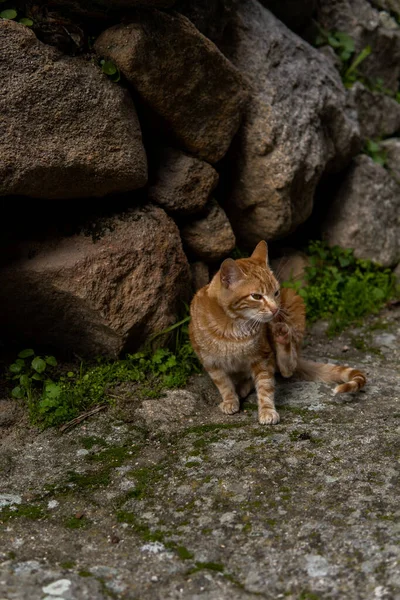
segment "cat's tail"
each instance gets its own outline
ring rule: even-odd
[[[296,374],[305,379],[311,381],[322,381],[328,383],[333,382],[341,384],[336,387],[334,391],[335,394],[340,393],[355,392],[363,388],[366,382],[366,376],[360,371],[350,367],[340,366],[329,363],[320,363],[309,361],[299,357],[297,363]]]

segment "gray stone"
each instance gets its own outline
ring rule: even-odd
[[[224,156],[239,126],[247,96],[242,76],[210,40],[204,37],[187,18],[176,13],[170,15],[153,9],[131,17],[129,24],[117,25],[103,32],[96,41],[95,48],[98,55],[114,61],[126,78],[134,87],[147,105],[161,118],[163,124],[183,148],[212,163],[216,162]]]
[[[323,226],[323,237],[329,244],[354,249],[355,257],[369,259],[384,266],[394,266],[400,261],[400,187],[384,168],[365,155],[360,155],[354,161],[335,197]]]
[[[0,437],[0,456],[11,452],[14,469],[1,477],[2,493],[24,495],[28,489],[34,499],[17,507],[43,509],[39,519],[9,515],[9,506],[0,511],[0,597],[9,600],[45,600],[44,588],[66,579],[72,600],[103,600],[111,594],[119,599],[180,600],[233,600],[321,598],[332,600],[357,599],[397,599],[399,586],[399,480],[398,476],[400,380],[398,370],[400,355],[399,306],[369,319],[357,332],[352,328],[337,338],[309,335],[304,354],[309,358],[332,360],[346,341],[350,348],[345,360],[352,366],[364,369],[369,379],[363,393],[348,395],[345,403],[332,396],[332,386],[313,382],[277,381],[277,400],[282,422],[271,428],[260,427],[252,398],[238,414],[227,417],[218,409],[218,392],[205,374],[192,377],[188,390],[169,392],[164,397],[142,400],[131,386],[133,413],[119,405],[64,434],[52,429],[37,431],[23,424]],[[397,342],[386,357],[366,354],[350,344],[353,335],[374,336],[383,318],[386,325],[385,333],[396,336]],[[102,440],[102,446],[92,446],[90,460],[75,457],[83,438]],[[66,525],[75,513],[84,508],[86,525],[72,531]],[[71,484],[71,473],[90,476],[91,485]],[[129,490],[120,487],[121,478],[136,485]],[[48,501],[58,500],[57,509],[47,510]],[[138,427],[145,414],[146,428]]]
[[[163,207],[167,212],[184,215],[197,212],[203,209],[218,182],[218,174],[212,166],[205,162],[176,150],[169,148],[164,151],[161,158],[153,180],[148,191],[148,198]]]
[[[386,154],[386,164],[387,168],[391,175],[396,181],[400,185],[400,138],[394,138],[392,139],[387,139],[380,143],[381,148],[383,148]]]
[[[197,257],[207,262],[217,261],[226,256],[232,251],[235,246],[235,236],[229,221],[224,211],[214,199],[208,205],[205,211],[194,220],[185,224],[181,228],[181,237],[187,249]]]
[[[344,32],[354,38],[356,55],[369,45],[372,49],[371,55],[359,65],[358,69],[362,74],[370,79],[372,83],[378,79],[382,80],[385,86],[397,92],[400,70],[400,29],[394,20],[384,19],[379,11],[374,8],[368,0],[319,0],[317,7],[317,19],[321,26],[328,30]]]
[[[97,66],[83,59],[67,57],[37,40],[30,28],[9,20],[0,20],[0,53],[3,57],[0,66],[0,78],[2,82],[0,101],[0,195],[23,195],[40,198],[57,199],[103,196],[112,192],[124,192],[144,186],[147,180],[147,162],[135,108],[127,91],[109,81]]]
[[[387,137],[393,135],[400,130],[400,104],[393,98],[387,95],[377,92],[373,92],[369,90],[357,81],[348,92],[351,99],[355,103],[357,110],[360,129],[360,135],[363,140]]]
[[[290,31],[255,0],[246,0],[240,4],[237,20],[232,25],[235,42],[228,56],[251,83],[252,93],[244,121],[232,150],[232,195],[226,209],[239,242],[252,248],[261,239],[275,239],[286,235],[308,218],[312,210],[315,188],[324,170],[341,168],[358,148],[358,125],[354,114],[346,108],[346,94],[337,72],[329,60]]]
[[[370,0],[373,5],[379,9],[381,9],[388,12],[389,13],[393,13],[400,17],[400,0]]]
[[[100,354],[116,357],[124,350],[137,348],[153,333],[161,331],[176,320],[178,305],[188,292],[186,283],[190,273],[177,227],[161,208],[149,205],[97,223],[102,229],[102,237],[96,241],[84,233],[65,238],[57,238],[40,243],[26,243],[20,247],[21,257],[0,271],[0,318],[3,336],[24,336],[24,340],[33,338],[36,344],[48,344],[93,358]]]

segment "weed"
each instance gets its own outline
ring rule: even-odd
[[[182,387],[190,375],[200,371],[200,366],[189,341],[188,328],[189,315],[186,315],[183,319],[148,340],[147,344],[140,352],[129,354],[123,359],[112,362],[101,359],[89,365],[82,363],[73,371],[62,373],[57,367],[57,360],[52,356],[36,356],[32,349],[23,350],[15,361],[9,368],[9,378],[18,379],[19,385],[13,389],[12,394],[15,398],[26,398],[31,422],[44,427],[59,425],[75,417],[80,413],[100,403],[113,403],[111,388],[123,382],[132,382],[136,384],[138,395],[158,397],[164,389]],[[172,336],[170,348],[159,348],[153,352],[151,345],[157,336]]]
[[[341,64],[340,73],[345,87],[349,88],[357,81],[367,82],[365,77],[359,73],[358,68],[365,59],[371,54],[372,50],[370,46],[366,46],[361,52],[355,55],[355,48],[354,41],[348,34],[341,32],[327,31],[319,26],[319,32],[315,41],[317,47],[325,45],[331,46],[340,60]]]
[[[364,145],[363,152],[364,153],[371,157],[373,161],[382,166],[386,168],[387,160],[387,153],[385,149],[381,147],[378,141],[371,140],[367,140]]]
[[[302,288],[300,282],[284,282],[283,287],[294,287],[303,298],[306,304],[308,322],[313,322],[319,319],[329,319],[329,327],[327,333],[331,336],[337,334],[350,324],[358,322],[361,318],[370,313],[377,313],[382,306],[392,297],[398,293],[395,277],[389,269],[385,269],[367,260],[356,259],[352,250],[335,247],[330,248],[322,242],[314,241],[309,244],[308,251],[310,266],[305,269],[306,286]]]
[[[120,81],[121,75],[120,77],[120,72],[118,68],[113,62],[109,60],[107,61],[103,59],[101,60],[100,61],[100,65],[103,72],[107,75],[110,80],[116,83]]]

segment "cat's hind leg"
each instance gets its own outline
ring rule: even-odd
[[[276,349],[275,348],[276,356],[276,361],[279,372],[281,373],[283,377],[288,378],[292,376],[296,370],[298,357],[296,346],[291,334],[290,327],[284,323],[278,323],[272,327]]]

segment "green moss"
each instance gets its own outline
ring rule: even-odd
[[[89,524],[89,520],[83,517],[82,518],[70,517],[64,522],[64,526],[69,529],[81,529],[86,528]]]
[[[81,570],[77,572],[80,577],[92,577],[93,575],[90,571],[84,570]]]
[[[0,522],[6,522],[10,520],[19,519],[39,520],[45,518],[47,515],[41,506],[30,504],[21,504],[15,507],[5,507],[0,510]]]
[[[195,562],[195,567],[189,571],[192,573],[203,570],[209,570],[211,571],[223,573],[225,569],[224,565],[220,564],[221,563],[207,562]]]
[[[216,431],[221,430],[225,430],[242,428],[246,425],[243,423],[215,423],[211,424],[207,424],[195,426],[189,428],[184,431],[184,435],[193,434],[202,434]]]
[[[112,468],[115,468],[122,465],[126,458],[134,453],[132,446],[113,446],[115,447],[110,447],[96,454],[88,456],[87,459],[90,462],[100,462]],[[135,448],[135,452],[137,451]]]
[[[254,412],[258,410],[258,408],[257,404],[249,402],[250,401],[244,401],[242,405],[243,410],[248,410],[246,411]]]
[[[92,447],[97,446],[107,446],[107,442],[103,439],[99,437],[95,436],[85,436],[80,438],[80,443],[85,449],[90,450]]]
[[[67,474],[69,483],[72,483],[76,486],[83,489],[86,488],[96,488],[102,486],[109,485],[111,480],[109,470],[108,469],[95,472],[91,472],[82,474],[74,471],[69,471]]]
[[[8,559],[11,560],[15,560],[17,555],[16,554],[14,551],[9,551],[7,554]]]
[[[201,465],[202,464],[198,461],[189,461],[185,463],[185,467],[190,468],[197,467]]]
[[[314,592],[310,591],[302,591],[298,597],[298,600],[320,600],[320,595]]]
[[[193,558],[194,554],[192,552],[188,551],[186,547],[179,545],[174,548],[178,555],[180,559],[185,560],[187,560]]]
[[[60,567],[64,569],[71,569],[75,567],[76,563],[76,562],[71,560],[69,561],[64,561],[60,563]]]

